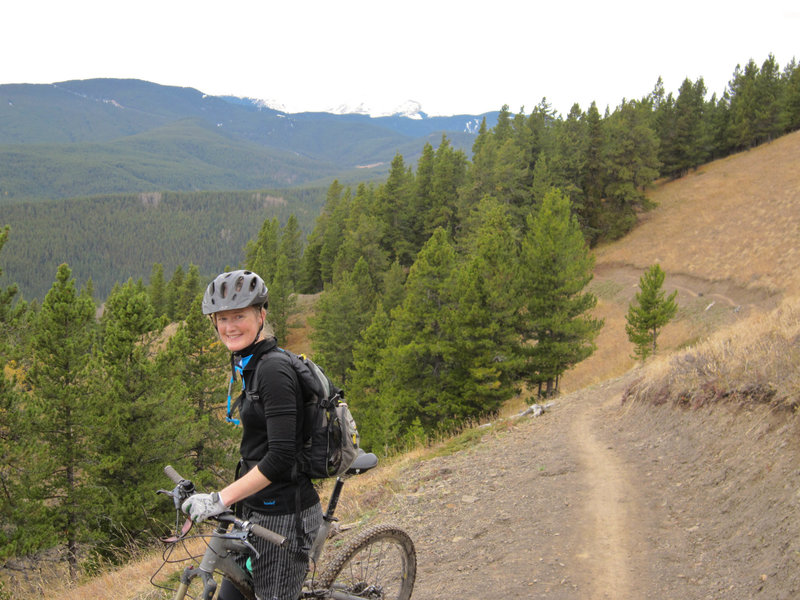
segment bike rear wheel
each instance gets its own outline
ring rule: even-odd
[[[344,546],[325,569],[320,579],[320,586],[330,590],[331,598],[366,598],[376,600],[409,600],[412,594],[416,573],[416,554],[413,541],[402,529],[389,525],[379,525],[371,527],[357,535]]]

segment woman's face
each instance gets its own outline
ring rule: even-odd
[[[231,352],[242,350],[254,342],[262,327],[265,316],[262,311],[252,307],[247,308],[222,311],[215,314],[215,322],[220,339]]]

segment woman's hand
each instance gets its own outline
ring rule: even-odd
[[[184,501],[181,508],[184,513],[188,514],[193,522],[199,523],[209,518],[220,514],[228,510],[228,507],[221,501],[219,493],[215,492],[210,494],[204,493],[194,494]]]

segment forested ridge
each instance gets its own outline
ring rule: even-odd
[[[624,235],[648,206],[645,190],[658,176],[676,177],[706,161],[753,146],[800,127],[800,71],[794,61],[782,71],[770,56],[760,68],[753,62],[736,71],[727,91],[706,101],[702,80],[684,82],[677,95],[665,94],[661,83],[643,99],[626,101],[602,116],[594,105],[559,116],[543,101],[529,113],[502,111],[495,127],[482,126],[469,158],[444,137],[436,148],[426,143],[415,166],[396,154],[386,182],[348,187],[336,182],[328,188],[324,208],[304,244],[298,217],[268,216],[240,249],[243,265],[264,275],[270,289],[270,317],[283,340],[295,292],[320,293],[312,337],[314,357],[344,387],[367,448],[383,454],[449,431],[474,418],[493,414],[514,394],[555,394],[562,373],[591,355],[602,322],[591,316],[596,299],[586,290],[593,271],[592,245]],[[0,410],[1,556],[7,560],[57,546],[75,575],[128,544],[149,538],[169,509],[152,492],[162,485],[161,467],[168,461],[210,488],[230,479],[235,461],[237,431],[222,421],[227,380],[225,353],[200,311],[199,294],[205,283],[195,265],[175,270],[170,278],[157,260],[148,281],[123,279],[108,294],[98,321],[93,281],[79,287],[69,265],[58,266],[55,281],[41,303],[18,302],[14,284],[0,290],[1,349]],[[0,237],[3,263],[16,230],[5,229]]]
[[[93,280],[95,298],[101,300],[107,296],[114,284],[132,278],[147,278],[154,263],[160,263],[170,273],[179,267],[197,266],[205,279],[226,265],[239,263],[244,259],[243,248],[247,241],[257,233],[264,219],[278,218],[284,224],[293,213],[303,231],[310,231],[324,202],[325,188],[304,187],[291,189],[231,192],[156,192],[10,204],[0,208],[3,224],[10,226],[12,232],[3,254],[4,276],[0,281],[15,282],[25,299],[43,299],[51,284],[59,263],[68,262],[77,281]]]

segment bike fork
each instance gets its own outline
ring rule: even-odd
[[[185,568],[181,576],[179,585],[173,600],[184,600],[191,583],[194,578],[199,576],[203,583],[203,591],[202,600],[210,600],[213,598],[217,585],[213,578],[211,573],[206,572],[193,566],[190,566]]]

